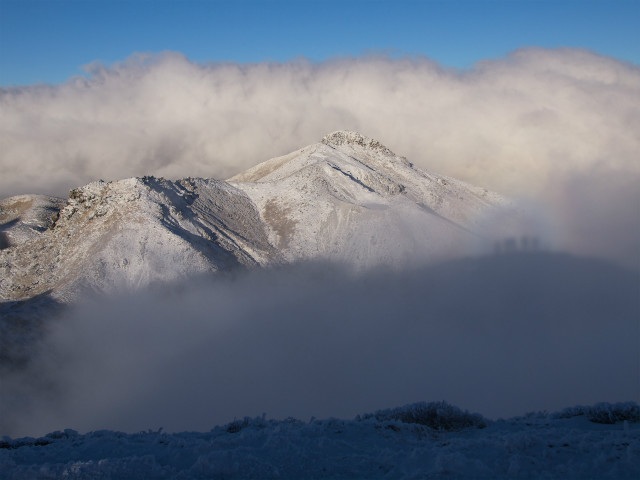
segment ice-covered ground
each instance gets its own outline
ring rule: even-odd
[[[532,478],[540,479],[640,478],[640,407],[636,404],[599,405],[595,407],[575,407],[556,414],[537,413],[508,420],[489,421],[442,403],[415,405],[358,417],[354,420],[271,420],[260,418],[239,420],[205,433],[188,432],[171,434],[155,431],[128,434],[111,431],[96,431],[81,435],[74,431],[55,432],[41,438],[4,439],[0,444],[0,477],[8,479],[64,478],[73,479],[122,478],[132,479],[207,478],[223,479],[378,478],[398,479],[421,478]]]

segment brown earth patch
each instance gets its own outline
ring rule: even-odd
[[[297,222],[286,215],[291,212],[291,208],[280,206],[274,199],[270,199],[264,206],[263,215],[264,219],[271,228],[275,231],[278,236],[278,247],[282,248],[288,246],[291,238],[293,236]]]

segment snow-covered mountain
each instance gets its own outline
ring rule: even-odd
[[[257,211],[247,196],[227,183],[208,179],[184,179],[176,182],[146,177],[112,182],[99,181],[71,191],[69,199],[56,215],[49,229],[23,243],[16,243],[10,230],[6,235],[11,246],[0,253],[0,272],[3,278],[0,295],[8,299],[22,299],[48,292],[63,300],[72,298],[81,288],[101,290],[117,286],[124,288],[144,286],[158,280],[173,280],[192,273],[225,269],[238,265],[264,264],[277,257],[278,252],[268,243],[266,233]]]
[[[188,178],[176,181],[147,177],[110,182],[97,181],[71,191],[67,202],[57,198],[27,195],[5,199],[0,205],[0,300],[23,300],[47,293],[59,301],[69,301],[85,289],[98,291],[142,287],[157,281],[170,281],[196,273],[225,270],[240,266],[262,266],[305,259],[326,259],[347,262],[359,267],[381,264],[398,265],[417,259],[434,260],[450,257],[482,238],[506,236],[513,232],[515,214],[508,202],[499,195],[448,177],[420,170],[379,142],[354,132],[341,131],[325,136],[322,141],[282,157],[271,159],[226,181]]]
[[[420,258],[439,259],[456,253],[479,237],[490,235],[505,236],[512,226],[507,213],[507,203],[499,195],[448,177],[424,171],[415,167],[405,157],[399,157],[379,142],[354,132],[338,131],[324,137],[321,143],[311,145],[285,156],[270,160],[232,178],[228,182],[247,193],[260,212],[269,233],[269,240],[289,261],[304,258],[326,258],[352,262],[358,265],[397,264]],[[503,232],[488,231],[486,227],[497,228],[494,222],[483,223],[487,216],[503,215]]]

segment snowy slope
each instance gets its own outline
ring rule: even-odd
[[[333,419],[304,422],[292,418],[279,421],[260,418],[237,421],[204,433],[189,432],[172,434],[151,431],[132,434],[98,430],[81,436],[73,430],[53,433],[41,438],[4,439],[0,444],[0,470],[5,479],[69,478],[74,479],[104,478],[119,479],[184,479],[188,478],[263,479],[333,478],[352,479],[411,479],[426,478],[489,479],[539,478],[560,479],[628,479],[640,477],[640,434],[637,405],[601,405],[595,408],[570,409],[555,415],[535,414],[509,420],[487,421],[460,430],[447,428],[450,418],[447,412],[466,414],[445,404],[428,404],[437,406],[435,424],[428,426],[413,420],[409,422],[373,414],[350,421]],[[595,423],[589,412],[603,413],[605,423]],[[626,420],[615,421],[615,411],[626,411]],[[411,412],[426,406],[420,404],[399,409]]]
[[[311,145],[288,155],[270,160],[230,179],[230,183],[245,192],[253,200],[269,230],[269,237],[288,260],[322,258],[346,261],[359,266],[381,264],[397,265],[428,258],[432,260],[453,256],[467,250],[470,244],[489,239],[497,239],[514,234],[516,215],[506,200],[496,194],[451,178],[427,172],[413,166],[406,158],[398,156],[377,141],[355,132],[338,131],[324,137],[321,143]],[[487,222],[487,218],[501,218],[501,223]]]
[[[145,286],[153,282],[177,279],[194,273],[227,269],[237,265],[260,265],[276,257],[277,253],[267,242],[266,235],[251,201],[241,192],[224,182],[202,179],[185,179],[175,182],[149,177],[110,182],[99,181],[71,191],[69,199],[51,228],[12,248],[0,251],[0,298],[19,300],[50,292],[56,298],[64,301],[76,297],[81,290],[105,290]]]

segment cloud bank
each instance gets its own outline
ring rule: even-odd
[[[345,58],[315,64],[303,59],[287,63],[240,64],[197,64],[176,53],[137,55],[107,68],[98,63],[87,66],[88,78],[76,77],[63,84],[0,89],[0,197],[27,192],[66,195],[66,190],[99,178],[107,180],[147,174],[169,177],[200,176],[226,178],[264,160],[318,141],[324,134],[340,129],[354,129],[377,139],[422,168],[449,175],[504,193],[534,199],[552,217],[563,247],[579,253],[604,255],[621,260],[637,262],[640,227],[635,219],[640,195],[640,67],[582,50],[531,48],[515,51],[506,58],[481,62],[469,71],[448,70],[427,58],[393,59],[382,57]]]
[[[259,270],[233,277],[201,278],[129,297],[106,298],[80,306],[52,326],[43,347],[28,369],[1,373],[0,409],[7,414],[0,418],[0,435],[40,435],[56,429],[72,428],[83,431],[107,428],[132,432],[151,429],[203,431],[244,416],[295,417],[305,420],[312,416],[350,418],[358,414],[418,401],[446,401],[491,417],[508,417],[542,409],[553,411],[576,404],[640,400],[637,330],[639,312],[637,275],[600,261],[549,253],[525,253],[463,260],[403,272],[380,270],[357,275],[333,264],[294,265],[274,270]]]

